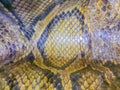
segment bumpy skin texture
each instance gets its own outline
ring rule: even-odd
[[[120,88],[120,0],[0,0],[0,90],[119,90]]]

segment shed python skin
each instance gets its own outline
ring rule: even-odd
[[[120,90],[120,0],[0,0],[0,90]]]

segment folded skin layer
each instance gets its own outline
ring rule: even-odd
[[[1,56],[0,60],[1,64],[0,62],[0,67],[5,66],[4,64],[10,63],[11,62],[15,62],[19,60],[21,59],[21,55],[22,56],[27,53],[25,52],[28,48],[30,46],[26,47],[25,44],[26,42],[26,45],[28,41],[26,41],[28,40],[22,37],[24,37],[20,31],[19,30],[19,26],[17,25],[15,20],[11,17],[6,12],[0,11],[0,35],[1,39],[0,46],[1,44],[0,51],[0,58]],[[17,57],[17,60],[16,59]]]

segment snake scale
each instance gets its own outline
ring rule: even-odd
[[[120,90],[120,0],[0,0],[0,90]]]

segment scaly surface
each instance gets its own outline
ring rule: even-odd
[[[0,0],[0,81],[0,90],[119,90],[120,88],[120,0]]]

